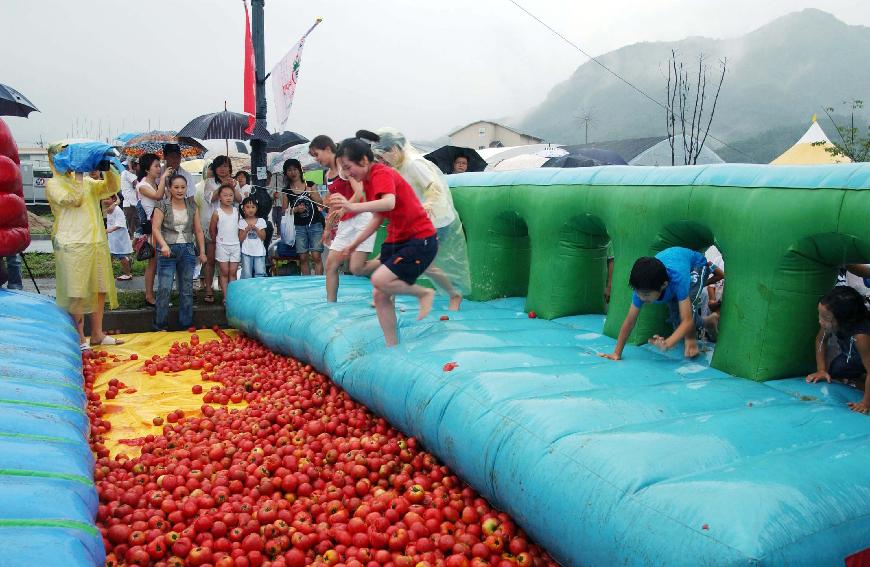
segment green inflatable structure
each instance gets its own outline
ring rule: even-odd
[[[501,297],[526,296],[526,310],[548,319],[578,314],[603,313],[608,250],[611,246],[615,261],[611,302],[604,331],[615,338],[632,298],[627,277],[635,260],[675,245],[702,251],[715,243],[725,259],[726,282],[720,331],[712,366],[730,374],[759,381],[803,374],[813,368],[813,340],[818,328],[816,306],[819,297],[834,285],[839,265],[870,262],[870,165],[854,164],[826,166],[762,166],[732,164],[665,168],[620,166],[474,173],[448,176],[455,203],[465,226],[473,282],[472,299],[482,301]],[[664,306],[646,306],[630,340],[637,345],[656,333],[667,332]]]

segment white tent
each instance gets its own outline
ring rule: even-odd
[[[629,165],[636,166],[658,166],[685,165],[685,159],[686,153],[682,143],[682,137],[678,134],[675,140],[674,151],[674,160],[672,164],[671,149],[668,138],[666,138],[638,154],[637,156],[629,160]],[[696,162],[697,165],[714,164],[721,164],[725,161],[704,144]]]
[[[852,161],[846,156],[834,156],[825,150],[832,147],[831,141],[813,116],[812,124],[800,139],[791,147],[770,163],[776,165],[806,165],[848,163]]]

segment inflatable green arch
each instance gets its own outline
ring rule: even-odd
[[[615,338],[631,299],[628,275],[635,259],[674,245],[701,250],[715,243],[725,258],[727,281],[722,310],[722,323],[712,366],[734,375],[759,380],[799,375],[813,367],[813,338],[817,330],[816,300],[834,284],[838,265],[870,261],[870,165],[853,164],[829,166],[779,166],[723,165],[665,168],[614,166],[601,168],[545,169],[449,176],[455,203],[465,226],[473,284],[472,298],[479,301],[508,296],[526,296],[526,309],[548,319],[570,315],[604,312],[607,248],[611,244],[615,260],[612,297],[604,333]],[[637,345],[664,328],[664,309],[646,308],[630,340]]]

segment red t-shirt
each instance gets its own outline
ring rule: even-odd
[[[435,236],[435,228],[422,206],[415,192],[399,173],[390,167],[377,163],[372,165],[369,173],[364,182],[364,190],[368,201],[374,201],[386,194],[395,194],[395,206],[393,210],[380,212],[388,221],[386,242],[391,243],[400,242],[411,239],[421,239]]]
[[[348,181],[336,176],[336,177],[327,179],[327,189],[330,194],[335,193],[340,194],[349,200],[353,197],[354,192],[352,186]],[[355,213],[346,213],[339,219],[342,221],[349,219],[355,216]]]

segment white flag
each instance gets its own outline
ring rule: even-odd
[[[276,64],[271,73],[273,96],[275,102],[279,126],[279,130],[283,130],[287,121],[292,104],[298,79],[303,47],[308,34],[306,33],[292,49]]]

